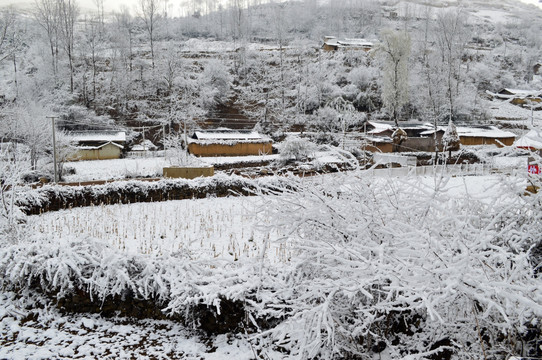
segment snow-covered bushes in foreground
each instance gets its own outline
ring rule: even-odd
[[[540,337],[539,319],[542,315],[542,280],[534,274],[539,258],[531,255],[539,245],[542,228],[541,194],[524,195],[525,181],[484,177],[474,186],[456,186],[462,180],[442,177],[429,178],[382,179],[368,178],[359,173],[313,180],[292,179],[290,185],[277,189],[277,195],[261,194],[268,202],[261,208],[262,227],[270,222],[286,236],[272,241],[285,242],[296,249],[289,263],[272,264],[265,261],[265,255],[240,261],[191,259],[181,252],[154,256],[126,254],[91,239],[74,239],[68,242],[53,241],[44,236],[32,236],[15,244],[3,246],[0,252],[0,285],[6,290],[36,289],[60,299],[80,290],[99,303],[111,298],[150,299],[163,308],[165,313],[201,325],[210,317],[193,310],[208,307],[216,310],[212,315],[219,324],[225,311],[222,305],[229,304],[246,315],[232,320],[238,322],[209,332],[249,331],[259,352],[271,347],[282,349],[286,356],[305,359],[359,357],[380,353],[385,358],[422,359],[453,352],[459,358],[501,358],[507,355],[527,355],[538,346],[527,339]]]
[[[385,351],[390,358],[426,358],[446,349],[461,357],[492,358],[529,348],[521,341],[527,333],[540,334],[539,318],[542,314],[542,280],[534,275],[531,252],[541,242],[542,216],[540,195],[524,196],[525,182],[502,180],[483,183],[483,188],[492,190],[481,197],[467,187],[460,189],[447,187],[448,178],[437,178],[429,185],[417,178],[378,181],[360,177],[345,176],[336,178],[335,184],[308,184],[302,192],[285,193],[275,202],[268,205],[265,217],[273,217],[277,225],[290,234],[281,241],[293,242],[300,255],[293,257],[291,266],[282,286],[276,288],[271,301],[263,307],[270,316],[287,319],[269,332],[276,340],[300,358],[322,357],[326,358]]]

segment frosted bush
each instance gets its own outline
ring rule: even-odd
[[[340,358],[350,354],[361,356],[384,351],[391,358],[421,359],[441,351],[451,351],[462,357],[503,356],[521,351],[522,338],[529,327],[541,329],[537,319],[542,315],[542,280],[534,276],[531,252],[537,245],[538,234],[542,231],[541,195],[523,196],[525,182],[500,180],[486,186],[492,187],[491,196],[486,198],[452,191],[448,185],[449,178],[435,178],[433,183],[425,184],[417,179],[398,181],[375,180],[349,174],[321,186],[316,182],[305,183],[300,191],[287,193],[270,201],[262,215],[288,235],[276,240],[291,244],[298,255],[293,257],[282,286],[275,288],[266,307],[268,316],[286,319],[268,333],[273,340],[300,358]]]
[[[301,161],[309,159],[313,157],[316,150],[316,145],[307,140],[301,138],[296,136],[290,136],[280,145],[280,159],[283,161],[293,160],[297,161]]]
[[[250,336],[262,348],[281,347],[286,357],[336,359],[352,356],[400,359],[423,359],[446,351],[455,353],[457,358],[504,358],[510,355],[532,356],[536,344],[525,341],[527,334],[540,332],[539,319],[542,315],[542,279],[537,274],[540,264],[540,234],[542,230],[541,194],[524,195],[527,179],[490,177],[476,179],[438,177],[427,178],[379,179],[352,172],[316,180],[290,179],[287,183],[269,180],[260,182],[261,200],[255,210],[262,219],[259,229],[273,234],[262,247],[260,256],[235,260],[220,258],[193,258],[190,253],[127,254],[94,239],[52,240],[49,236],[35,237],[0,248],[0,286],[6,290],[37,289],[61,298],[81,289],[97,301],[130,293],[136,298],[156,301],[168,315],[183,314],[199,324],[194,307],[205,306],[216,310],[217,317],[224,312],[222,305],[225,300],[242,304],[245,319],[236,328],[255,333]],[[266,253],[282,245],[291,249],[290,261],[268,263]],[[532,177],[530,181],[539,186],[541,179]]]

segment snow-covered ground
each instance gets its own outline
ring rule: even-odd
[[[538,125],[542,124],[542,116],[540,111],[535,111],[531,112],[529,108],[516,105],[509,103],[511,102],[496,100],[494,101],[488,102],[489,106],[488,110],[492,118],[499,120],[511,120],[518,124],[529,126],[531,125],[531,116],[535,117],[534,118],[534,124]]]
[[[64,176],[65,182],[79,182],[99,180],[115,180],[131,178],[161,177],[163,173],[163,168],[170,166],[175,162],[170,158],[165,158],[161,152],[156,152],[160,156],[155,156],[119,159],[103,160],[81,161],[65,163],[65,167],[72,168],[76,173]],[[271,162],[279,160],[280,155],[276,154],[270,155],[239,156],[217,157],[201,157],[194,160],[203,166],[231,164],[238,163],[255,163],[263,161],[269,161]],[[329,163],[339,163],[345,161],[345,157],[330,148],[326,150],[314,152],[315,158],[311,163],[315,166],[322,166]]]
[[[163,167],[169,166],[169,162],[162,157],[151,158],[117,159],[105,160],[83,161],[65,163],[65,167],[74,169],[76,174],[70,175],[65,175],[63,179],[67,182],[119,179],[139,177],[154,177],[161,176],[163,172]]]
[[[95,314],[79,314],[67,315],[61,313],[53,307],[46,306],[37,310],[39,314],[38,319],[25,318],[24,300],[18,299],[12,292],[0,292],[0,358],[18,360],[49,359],[148,359],[223,360],[228,359],[245,360],[254,359],[254,348],[246,339],[223,335],[205,343],[180,324],[172,321],[126,319],[121,317],[107,319]],[[281,359],[280,354],[266,349],[267,359]],[[31,298],[36,304],[45,299]]]
[[[201,162],[207,164],[212,165],[227,164],[249,162],[270,161],[274,161],[279,159],[278,153],[273,155],[265,155],[243,156],[216,157],[205,157],[199,158]]]
[[[182,44],[181,51],[196,52],[218,52],[235,51],[241,46],[232,42],[210,40],[204,40],[195,38],[191,38]],[[278,45],[270,44],[269,45],[263,44],[253,43],[249,43],[246,47],[250,50],[262,50],[266,49],[269,50],[273,49],[274,50],[278,49]]]
[[[228,261],[260,257],[264,251],[266,258],[273,263],[287,261],[293,256],[293,250],[283,244],[268,243],[270,238],[278,238],[283,235],[275,232],[270,234],[254,226],[258,220],[258,211],[266,206],[261,197],[229,197],[145,203],[106,205],[71,209],[45,213],[39,216],[33,216],[28,219],[28,224],[34,233],[50,234],[56,241],[67,241],[72,238],[93,238],[104,241],[123,252],[156,255],[181,251],[188,254],[190,258],[209,260],[215,259]],[[467,193],[479,198],[490,198],[499,190],[500,176],[496,175],[481,176],[451,177],[443,190],[460,196]],[[430,176],[413,177],[424,185],[431,185],[435,178]],[[383,184],[391,180],[375,176],[374,183]],[[322,182],[320,177],[313,177],[305,181]],[[335,175],[328,175],[325,181],[334,182]],[[515,158],[523,166],[524,158]],[[507,162],[503,165],[512,166],[516,164]],[[394,182],[402,181],[397,178]]]
[[[162,177],[164,167],[172,166],[171,160],[161,156],[153,156],[151,157],[145,157],[103,160],[81,161],[66,163],[64,166],[75,169],[75,174],[63,176],[66,182],[77,182],[99,180],[109,180],[129,178]],[[272,161],[277,159],[279,155],[264,155],[260,156],[220,157],[198,158],[202,165],[213,165],[243,162],[248,162],[263,161],[267,160]]]
[[[241,264],[255,260],[265,250],[267,265],[286,267],[297,252],[282,241],[274,241],[283,235],[275,229],[267,233],[265,223],[256,214],[267,206],[264,197],[245,198],[216,198],[80,208],[43,214],[29,217],[30,232],[47,234],[54,243],[66,243],[72,239],[98,240],[108,243],[119,258],[127,254],[142,254],[153,257],[172,252],[184,252],[192,260],[214,261],[226,264]],[[255,359],[257,350],[264,359],[282,359],[287,356],[269,348],[257,348],[258,341],[248,336],[221,335],[203,340],[174,321],[129,319],[120,317],[106,318],[90,314],[61,314],[49,300],[32,297],[18,298],[13,292],[3,291],[0,295],[0,358],[13,359],[45,359],[54,358],[109,359],[149,358],[164,359]],[[503,175],[445,177],[435,176],[420,177],[374,178],[366,183],[373,187],[389,189],[389,195],[406,188],[429,191],[435,189],[452,198],[491,203],[512,186],[523,190],[524,178],[511,178]],[[301,181],[323,183],[328,188],[340,189],[343,193],[351,190],[354,183],[344,186],[345,174],[320,176]],[[364,172],[355,175],[364,177]]]
[[[263,206],[261,199],[254,197],[233,197],[229,198],[212,198],[197,200],[185,200],[150,203],[88,207],[47,213],[28,219],[33,232],[50,234],[58,241],[67,240],[71,238],[94,238],[105,241],[123,252],[157,255],[179,251],[186,253],[193,259],[234,261],[245,258],[255,258],[260,256],[265,248],[268,259],[272,262],[287,261],[291,256],[291,251],[282,245],[267,244],[270,235],[254,228],[257,210]],[[271,234],[275,237],[280,234]]]

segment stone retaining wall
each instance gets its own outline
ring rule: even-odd
[[[234,176],[216,176],[212,178],[200,178],[193,180],[162,180],[154,182],[134,181],[125,181],[93,186],[81,186],[71,187],[47,186],[27,192],[16,203],[24,214],[34,215],[46,212],[72,208],[105,204],[126,204],[140,202],[152,202],[174,200],[205,198],[210,196],[221,197],[232,195],[251,195],[260,185],[258,181]]]

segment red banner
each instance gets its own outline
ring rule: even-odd
[[[529,164],[528,167],[528,173],[531,174],[541,174],[541,172],[540,168],[538,164]]]

